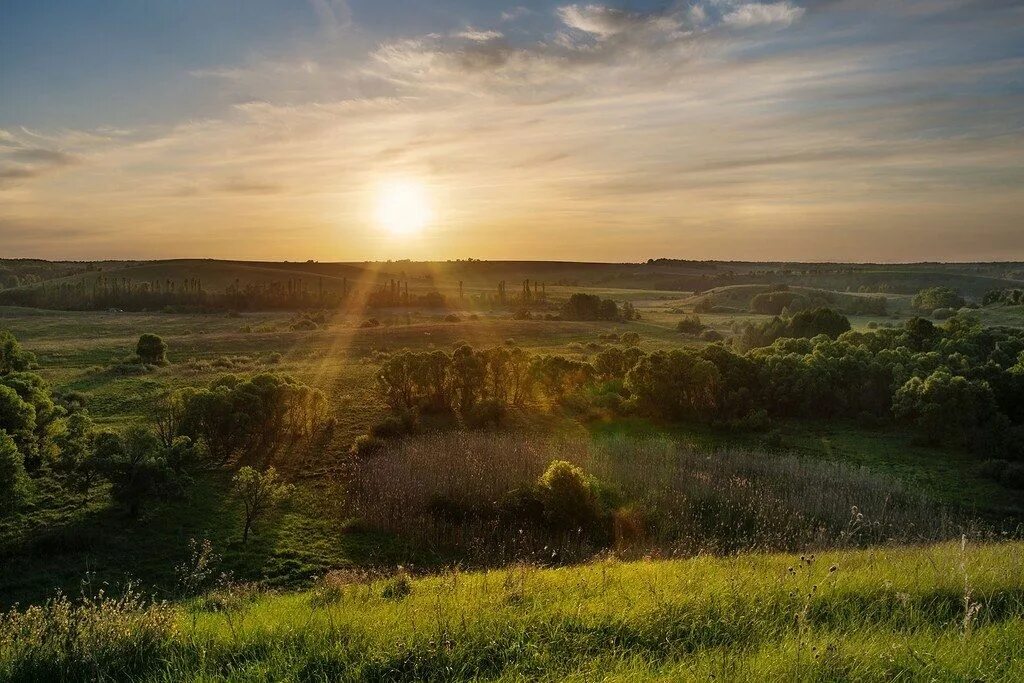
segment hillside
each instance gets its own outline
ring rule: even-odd
[[[840,293],[874,293],[909,296],[926,287],[949,286],[971,299],[979,299],[989,290],[1024,286],[1024,265],[1013,263],[989,264],[832,264],[671,261],[661,260],[634,264],[506,261],[386,262],[351,263],[218,261],[204,258],[141,262],[96,262],[66,263],[0,259],[0,304],[25,305],[40,288],[92,288],[99,279],[145,284],[198,280],[205,291],[220,294],[230,285],[268,286],[290,282],[339,291],[345,282],[368,284],[395,279],[409,282],[410,288],[457,291],[461,282],[467,291],[493,291],[503,280],[514,290],[524,279],[553,286],[691,292],[719,291],[738,285],[765,287],[779,284]]]
[[[292,680],[394,681],[455,680],[1019,680],[1024,674],[1024,548],[1021,544],[955,544],[809,555],[748,555],[675,561],[601,562],[554,570],[522,565],[490,573],[450,573],[414,580],[404,573],[374,578],[358,572],[332,572],[313,591],[274,595],[243,585],[225,584],[192,600],[147,606],[139,599],[91,601],[77,608],[62,600],[35,611],[6,615],[0,646],[0,677],[7,681],[78,680],[113,677],[136,680],[219,681]]]

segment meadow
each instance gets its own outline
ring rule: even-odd
[[[6,680],[344,680],[348,681],[537,680],[970,680],[1019,681],[1024,639],[1024,555],[1020,544],[951,544],[798,555],[749,554],[730,557],[622,562],[609,557],[578,568],[542,569],[525,564],[486,573],[453,571],[416,580],[401,572],[387,576],[348,571],[329,573],[310,591],[278,594],[251,585],[216,588],[198,598],[154,604],[137,597],[102,598],[74,606],[64,598],[0,620],[0,675]]]
[[[250,295],[275,306],[235,307],[211,294],[151,310],[0,307],[0,328],[35,358],[3,378],[36,405],[37,435],[19,435],[31,487],[15,511],[0,515],[0,678],[14,680],[462,680],[607,679],[1014,680],[1023,618],[1020,528],[1024,508],[1014,444],[1023,308],[1014,301],[1019,272],[1014,264],[801,267],[797,264],[240,264],[228,262],[101,264],[125,276],[115,293],[79,264],[20,265],[34,280],[0,291],[81,305],[101,290],[130,305],[178,294],[156,280],[204,281],[211,292],[250,276]],[[284,483],[257,516],[239,484],[239,470],[272,467]],[[940,421],[900,407],[909,386],[934,401],[923,381],[940,382],[951,402]],[[320,296],[319,277],[339,286],[343,306],[294,308],[283,304]],[[570,313],[574,298],[615,303],[616,315]],[[156,363],[141,360],[141,334],[156,335],[164,348]],[[803,332],[799,325],[830,324],[838,317],[847,331]],[[993,286],[1004,298],[984,305],[982,298]],[[354,290],[380,305],[354,305]],[[507,294],[505,280],[524,282],[518,293]],[[759,310],[788,301],[778,315]],[[932,292],[937,281],[960,286]]]

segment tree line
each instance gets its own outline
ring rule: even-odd
[[[472,417],[479,404],[496,405],[503,411],[520,406],[584,403],[621,413],[739,427],[763,426],[771,418],[849,418],[873,424],[904,424],[915,430],[921,440],[935,444],[970,446],[988,458],[1024,459],[1024,332],[1005,328],[984,328],[971,318],[956,316],[940,327],[923,318],[910,319],[903,327],[851,332],[847,319],[826,308],[768,322],[756,344],[743,351],[722,342],[694,348],[647,352],[635,347],[608,347],[587,361],[559,355],[532,355],[514,346],[475,349],[465,344],[453,352],[397,353],[384,361],[377,376],[382,398],[397,412],[444,412]]]

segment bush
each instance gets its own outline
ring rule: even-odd
[[[574,293],[562,307],[562,318],[566,320],[579,320],[583,321],[594,320],[619,320],[619,312],[617,304],[609,299],[602,299],[596,295],[580,293]]]
[[[417,421],[415,412],[410,411],[402,411],[396,415],[390,415],[371,427],[369,434],[374,438],[379,439],[395,438],[409,434],[415,431]]]
[[[678,322],[676,326],[676,331],[680,333],[694,335],[698,334],[703,331],[706,327],[701,321],[699,317],[695,315],[685,317]]]
[[[409,575],[403,570],[402,570],[384,584],[381,594],[381,597],[388,600],[400,600],[409,595],[412,591],[412,586]]]
[[[600,517],[600,510],[594,484],[579,467],[563,460],[555,460],[550,463],[547,469],[540,477],[537,483],[539,498],[543,504],[545,519],[550,526],[558,530],[591,529]]]
[[[380,322],[375,318],[370,318],[365,320],[360,323],[360,328],[374,328],[380,326]]]
[[[4,431],[0,429],[0,517],[15,510],[26,500],[29,486],[29,479],[25,471],[23,457],[12,438]]]
[[[452,313],[445,316],[443,320],[450,323],[455,323],[462,322],[458,315]]]
[[[931,317],[937,320],[946,320],[952,317],[955,313],[954,309],[948,308],[936,308],[932,313]]]
[[[639,343],[641,339],[640,333],[633,331],[628,331],[621,334],[620,339],[622,343],[631,345]]]
[[[478,402],[470,409],[469,413],[466,417],[466,423],[473,427],[480,427],[491,425],[498,427],[505,418],[507,411],[506,407],[501,401],[494,399],[486,399]]]
[[[373,436],[368,434],[364,434],[357,437],[350,448],[350,454],[359,457],[363,457],[371,455],[379,451],[382,446],[382,442]]]
[[[720,341],[724,338],[722,334],[716,330],[710,329],[705,329],[700,335],[700,340],[707,342],[716,342]]]
[[[1005,486],[1017,490],[1024,490],[1024,463],[1009,463],[1002,472],[1000,478],[1001,483]]]
[[[920,291],[912,300],[912,305],[915,309],[926,312],[931,312],[941,308],[960,309],[965,303],[964,298],[956,291],[947,287],[932,287]]]
[[[142,363],[153,365],[162,365],[167,363],[166,353],[168,348],[166,343],[158,335],[147,333],[140,336],[136,348],[136,353]]]
[[[16,338],[8,330],[0,330],[0,375],[29,370],[36,362],[35,356],[31,353],[23,350]]]

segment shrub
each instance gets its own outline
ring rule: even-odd
[[[142,363],[153,365],[162,365],[167,363],[166,353],[168,348],[166,343],[157,335],[149,333],[142,334],[137,342],[136,353]]]
[[[705,329],[700,335],[700,340],[708,342],[715,342],[720,341],[724,338],[722,334],[716,330],[710,329]]]
[[[24,460],[13,439],[4,431],[0,429],[0,517],[16,509],[26,500],[29,486],[29,480],[24,467]]]
[[[443,320],[450,323],[455,323],[462,322],[458,315],[452,313],[445,316]]]
[[[370,318],[365,320],[360,323],[360,328],[374,328],[380,326],[380,322],[375,318]]]
[[[506,406],[501,401],[494,399],[486,399],[478,402],[473,406],[466,417],[466,420],[469,425],[475,427],[480,427],[491,425],[498,427],[505,418],[507,411]]]
[[[692,335],[698,334],[704,330],[706,326],[703,324],[698,316],[694,315],[685,317],[679,321],[676,326],[676,331],[680,333]]]
[[[369,433],[373,438],[380,439],[396,438],[414,432],[416,425],[416,414],[412,411],[400,411],[398,414],[390,415],[371,427]]]
[[[596,295],[580,293],[573,293],[562,307],[562,318],[566,320],[619,320],[619,312],[617,304],[609,299],[602,299]]]
[[[350,448],[350,454],[359,457],[364,457],[372,454],[380,450],[382,444],[380,440],[368,434],[364,434],[357,437]]]
[[[400,600],[409,595],[412,591],[412,585],[408,573],[401,569],[394,577],[385,582],[381,593],[381,597],[388,600]]]
[[[912,300],[912,306],[916,309],[926,312],[930,312],[940,308],[960,309],[965,303],[964,298],[956,291],[948,287],[932,287],[920,291]]]
[[[951,308],[937,308],[932,312],[931,317],[937,320],[946,320],[952,317],[956,312]]]
[[[16,338],[8,330],[0,330],[0,375],[29,370],[36,362],[35,356],[31,353],[23,350]]]
[[[1017,490],[1024,490],[1024,463],[1009,463],[1005,468],[1001,474],[1000,479],[1004,486]]]
[[[630,345],[639,343],[641,339],[640,333],[633,331],[628,331],[621,334],[620,339],[622,343]]]
[[[551,462],[546,470],[537,481],[539,499],[543,503],[545,519],[550,526],[559,530],[586,529],[592,528],[600,517],[600,510],[594,484],[579,467],[565,460],[556,460]]]

